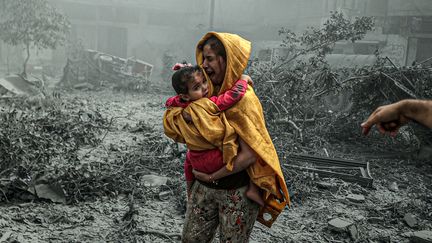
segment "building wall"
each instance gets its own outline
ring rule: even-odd
[[[50,0],[55,5],[69,16],[73,26],[72,37],[81,40],[86,48],[94,49],[122,57],[136,57],[154,65],[154,72],[153,79],[158,79],[162,69],[164,54],[168,54],[182,60],[194,62],[195,45],[198,41],[210,28],[211,1],[193,0],[166,0],[162,1],[156,0],[149,1],[119,0]],[[280,40],[278,30],[283,27],[299,30],[311,25],[318,26],[322,17],[321,0],[238,0],[234,1],[222,0],[215,0],[213,24],[212,30],[237,33],[254,43],[270,40]]]
[[[431,16],[432,14],[432,1],[428,0],[409,0],[411,1],[403,0],[387,0],[389,1],[388,6],[388,15],[391,16]]]
[[[133,56],[155,65],[152,79],[159,83],[162,69],[164,55],[168,54],[179,60],[194,61],[195,46],[197,42],[210,28],[211,10],[211,0],[206,1],[198,0],[81,0],[49,0],[57,7],[68,15],[72,24],[71,38],[76,40],[80,39],[85,48],[94,49],[127,58]],[[377,16],[379,25],[374,33],[366,37],[366,41],[378,41],[386,46],[382,50],[403,65],[413,54],[406,51],[418,53],[417,49],[408,46],[415,42],[409,38],[430,38],[426,36],[415,36],[404,33],[385,33],[389,18],[401,15],[424,16],[432,16],[432,0],[426,0],[264,0],[214,0],[213,16],[213,26],[212,30],[237,33],[253,42],[254,55],[260,50],[281,41],[278,32],[283,26],[297,32],[301,32],[308,26],[318,27],[328,15],[330,11],[342,11],[351,16]],[[54,64],[61,66],[65,59],[65,50],[60,49],[51,53]]]
[[[351,16],[374,16],[376,26],[374,32],[366,36],[365,41],[375,41],[380,42],[380,51],[382,55],[390,57],[397,65],[410,65],[414,61],[419,61],[425,58],[423,54],[427,53],[426,55],[432,54],[432,47],[428,46],[432,39],[432,1],[428,0],[333,0],[324,0],[324,10],[341,11]],[[417,45],[418,41],[427,44]]]

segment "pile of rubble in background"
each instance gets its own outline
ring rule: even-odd
[[[83,50],[80,55],[76,55],[76,59],[68,58],[66,65],[63,70],[63,76],[60,81],[59,85],[79,89],[91,90],[101,86],[106,86],[114,88],[115,90],[134,91],[142,91],[148,89],[153,68],[153,65],[132,57],[127,59],[104,53],[93,50]]]

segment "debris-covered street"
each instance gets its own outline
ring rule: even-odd
[[[165,242],[178,241],[184,219],[185,201],[184,182],[182,176],[182,153],[163,136],[161,121],[164,110],[162,101],[168,96],[155,94],[126,94],[107,91],[93,92],[75,92],[58,101],[63,104],[74,104],[75,108],[90,114],[97,111],[104,117],[118,117],[105,123],[101,132],[102,141],[82,149],[78,152],[79,165],[57,164],[56,168],[68,171],[73,168],[80,174],[64,176],[69,180],[67,186],[79,201],[66,201],[65,196],[57,193],[51,188],[53,181],[36,182],[40,189],[38,201],[31,192],[17,189],[19,184],[14,180],[15,193],[20,193],[2,204],[1,224],[2,236],[6,241],[31,242],[65,242],[95,242],[118,241]],[[258,223],[254,227],[251,240],[257,242],[408,242],[413,232],[430,229],[432,216],[431,191],[432,169],[430,164],[417,162],[401,153],[373,152],[366,146],[335,145],[327,150],[333,157],[364,161],[368,160],[375,187],[370,188],[338,179],[319,178],[316,174],[299,170],[294,167],[284,166],[293,186],[292,208],[285,210],[270,230]],[[290,165],[290,160],[282,160],[283,164]],[[69,193],[68,200],[74,200]],[[7,184],[3,177],[2,185]],[[47,185],[44,190],[40,185]]]

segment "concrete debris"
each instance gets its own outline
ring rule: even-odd
[[[399,191],[399,188],[396,182],[392,181],[394,182],[389,183],[388,188],[389,190],[395,192]]]
[[[155,175],[144,175],[143,177],[142,175],[141,182],[142,182],[144,186],[151,187],[157,187],[161,186],[166,185],[168,181],[168,177],[161,176]]]
[[[359,233],[356,226],[354,225],[352,225],[348,227],[348,231],[351,238],[351,239],[355,241],[356,240],[359,238]]]
[[[77,84],[73,86],[75,88],[73,89],[82,90],[92,90],[94,89],[94,85],[93,85],[89,83],[80,83],[78,84]]]
[[[418,222],[417,221],[416,217],[412,214],[411,213],[407,213],[406,215],[405,213],[404,219],[405,223],[410,227],[412,228],[416,226]]]
[[[328,222],[328,224],[330,228],[331,229],[338,232],[347,232],[349,226],[353,225],[353,223],[346,220],[341,219],[339,218],[335,218]]]
[[[126,85],[130,82],[137,82],[143,85],[148,85],[149,83],[153,68],[153,65],[133,57],[127,58],[127,59],[90,49],[85,51],[83,56],[77,60],[68,59],[63,71],[63,76],[60,82],[61,85],[72,85],[84,82],[91,83],[97,86],[105,83],[122,84]]]
[[[23,78],[24,77],[16,75],[12,75],[2,78],[0,78],[0,88],[1,86],[3,91],[1,93],[2,95],[11,96],[32,96],[39,95],[41,92],[36,83]]]
[[[365,197],[363,195],[357,194],[350,194],[346,196],[346,200],[347,199],[350,201],[357,203],[363,203],[365,201]]]
[[[322,181],[318,181],[317,183],[316,181],[317,188],[322,189],[329,190],[333,191],[333,190],[337,189],[337,185],[335,183],[331,183]]]
[[[172,192],[170,191],[163,191],[159,193],[159,199],[162,201],[166,201],[172,196]]]
[[[401,236],[408,238],[412,237],[414,234],[413,232],[404,232],[406,233],[402,233]]]
[[[422,231],[418,231],[413,233],[410,240],[411,243],[432,243],[432,231],[424,230]]]
[[[356,183],[365,187],[372,187],[373,183],[373,179],[370,174],[369,167],[369,162],[349,160],[343,159],[322,157],[309,155],[299,154],[289,154],[288,160],[303,164],[299,165],[285,163],[284,165],[317,174],[320,178],[338,178],[348,182]],[[312,164],[312,167],[303,165]],[[347,173],[346,171],[350,171],[352,173]]]

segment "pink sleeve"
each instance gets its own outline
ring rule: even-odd
[[[193,169],[188,155],[189,151],[188,151],[186,155],[186,158],[184,164],[184,169],[185,177],[186,181],[193,181],[195,178],[192,172]]]
[[[168,98],[165,104],[165,107],[179,107],[186,108],[189,104],[189,102],[183,102],[180,97],[181,96],[178,95]]]
[[[231,89],[218,96],[213,96],[209,98],[211,100],[216,104],[221,111],[223,111],[229,108],[235,104],[243,97],[246,92],[247,88],[247,81],[245,80],[238,80]]]

